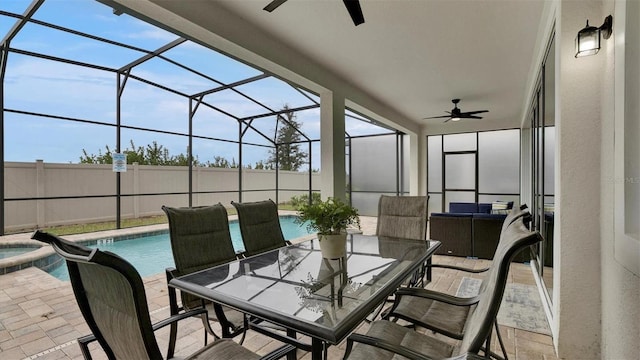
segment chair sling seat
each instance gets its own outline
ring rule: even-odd
[[[382,195],[379,200],[376,235],[412,239],[424,240],[426,236],[427,204],[428,198],[424,196],[388,196]]]
[[[418,325],[456,339],[462,339],[464,333],[467,320],[471,315],[475,309],[475,305],[469,306],[458,306],[435,300],[414,296],[404,296],[399,299],[399,303],[393,312],[393,316],[402,319],[412,322]]]
[[[265,200],[263,201],[238,203],[232,202],[237,211],[239,227],[245,248],[245,256],[251,256],[283,247],[289,244],[284,238],[280,224],[277,205],[271,200]]]
[[[184,360],[208,360],[212,359],[229,360],[256,360],[261,358],[258,355],[238,344],[229,339],[221,339],[199,350]]]
[[[426,240],[426,227],[428,203],[429,196],[391,196],[381,195],[378,202],[378,209],[376,231],[376,236],[383,236],[408,239]],[[403,282],[403,286],[416,286],[420,285],[425,274],[425,266],[417,271],[414,275]]]
[[[236,259],[236,255],[229,230],[227,210],[219,203],[211,206],[187,207],[179,208],[163,206],[162,210],[166,213],[168,220],[171,246],[176,269],[174,276],[180,276],[193,273],[217,265],[227,263]],[[223,337],[233,336],[241,333],[244,323],[244,314],[238,311],[225,306],[221,306],[225,319],[220,319],[211,302],[205,301],[205,306],[208,311],[209,319],[220,323],[223,328]],[[183,308],[187,311],[202,307],[203,300],[196,296],[185,292],[180,292]],[[169,292],[176,290],[170,288]]]
[[[428,337],[411,329],[386,320],[380,320],[372,323],[367,335],[373,337],[383,339],[387,342],[411,349],[422,354],[429,354],[429,358],[440,359],[451,357],[454,352],[456,347],[434,337]],[[351,360],[389,360],[404,359],[404,358],[392,352],[371,346],[356,346],[357,351],[352,352],[348,359]]]

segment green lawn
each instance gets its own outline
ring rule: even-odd
[[[81,224],[66,225],[54,226],[40,229],[57,235],[67,235],[93,232],[116,229],[116,221],[107,221],[105,222],[101,222]],[[122,228],[126,228],[149,225],[160,224],[168,222],[164,214],[162,215],[130,219],[122,219],[121,222]],[[293,206],[288,204],[279,204],[279,210],[295,210]],[[23,230],[8,231],[7,234],[33,231],[36,229],[21,229]],[[227,208],[228,215],[236,215],[235,207]]]

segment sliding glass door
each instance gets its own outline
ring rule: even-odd
[[[533,217],[531,227],[542,235],[543,241],[535,247],[534,266],[536,270],[536,274],[542,283],[547,302],[551,304],[553,285],[553,241],[555,217],[554,201],[555,130],[555,42],[553,36],[549,43],[548,50],[541,68],[537,87],[531,104],[530,121],[531,126],[530,131],[530,207]]]

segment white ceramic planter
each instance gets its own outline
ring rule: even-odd
[[[346,256],[346,243],[347,233],[343,234],[333,235],[328,235],[318,234],[318,238],[320,242],[320,246],[323,257],[329,259],[335,259]]]

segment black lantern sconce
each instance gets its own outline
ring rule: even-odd
[[[601,47],[600,44],[601,36],[605,39],[609,39],[612,32],[612,16],[608,15],[605,19],[603,24],[599,27],[590,26],[588,20],[585,27],[579,31],[575,41],[576,49],[575,58],[597,54]]]

